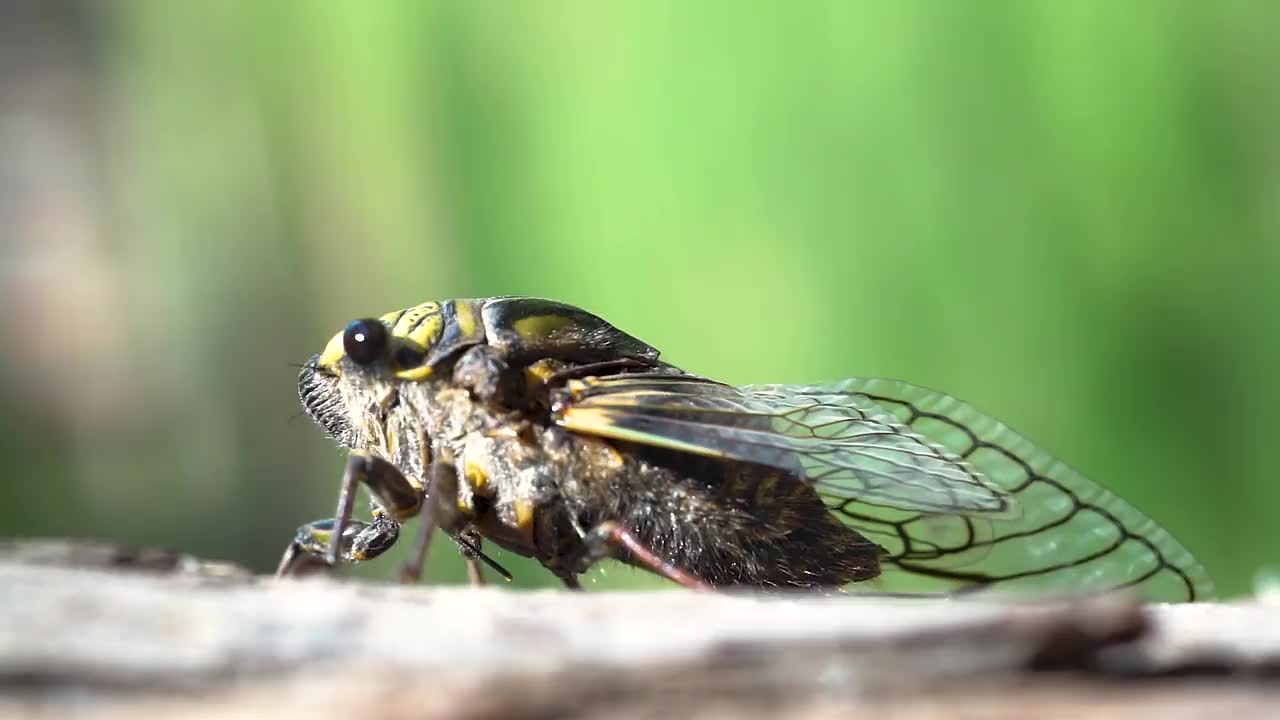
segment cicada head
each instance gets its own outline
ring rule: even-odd
[[[299,397],[307,413],[338,443],[354,448],[361,444],[361,428],[365,426],[367,411],[394,393],[400,383],[431,380],[433,366],[427,359],[440,341],[445,325],[441,303],[429,302],[408,309],[387,314],[381,317],[355,320],[333,336],[321,353],[312,357],[302,368],[298,381]]]

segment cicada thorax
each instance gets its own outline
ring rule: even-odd
[[[512,367],[527,366],[545,358],[580,364],[627,358],[655,365],[659,354],[657,350],[587,311],[563,303],[528,297],[499,297],[495,298],[432,301],[381,316],[396,344],[392,355],[397,377],[408,380],[420,380],[440,373],[467,348],[485,344]]]

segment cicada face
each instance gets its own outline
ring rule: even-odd
[[[307,413],[337,442],[354,449],[368,444],[367,416],[370,410],[386,403],[396,392],[396,386],[401,382],[427,380],[431,368],[424,363],[428,350],[438,340],[441,323],[440,305],[428,303],[411,309],[374,318],[353,321],[329,341],[324,350],[305,363],[298,377],[299,397]]]

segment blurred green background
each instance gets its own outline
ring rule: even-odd
[[[729,382],[807,382],[860,374],[897,377],[949,391],[1002,418],[1157,519],[1202,558],[1227,596],[1248,591],[1259,574],[1280,566],[1280,485],[1276,478],[1280,282],[1280,4],[1080,1],[744,3],[4,2],[0,19],[0,534],[101,536],[271,567],[298,524],[331,514],[343,456],[298,410],[294,369],[349,320],[441,297],[531,293],[582,305],[662,349],[670,362]],[[440,581],[462,578],[456,552],[438,541],[430,574]],[[551,575],[502,555],[526,585],[551,584]],[[643,585],[639,573],[607,567],[599,584]],[[390,577],[398,556],[362,568],[369,576]]]

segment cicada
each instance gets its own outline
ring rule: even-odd
[[[1021,593],[1132,588],[1151,600],[1197,600],[1212,596],[1212,580],[1190,553],[1153,520],[1024,439],[1005,424],[948,395],[890,379],[849,379],[825,384],[732,386],[689,373],[659,359],[659,351],[582,308],[524,296],[430,302],[346,325],[300,372],[298,390],[307,413],[335,440],[350,450],[335,517],[301,526],[278,569],[285,574],[305,559],[329,564],[370,560],[392,547],[404,522],[419,516],[424,521],[402,577],[416,580],[434,528],[453,538],[477,575],[485,541],[538,561],[571,588],[595,562],[609,556],[694,588],[750,587],[843,590],[867,581],[880,592],[955,593],[1003,590]],[[371,497],[371,517],[352,518],[355,495],[362,485]]]

